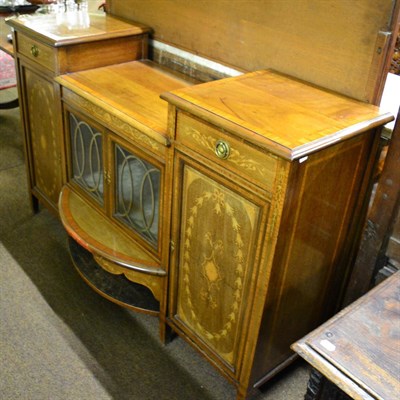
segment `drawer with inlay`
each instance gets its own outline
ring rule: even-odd
[[[176,133],[176,142],[204,155],[212,161],[232,170],[236,173],[244,178],[261,186],[269,191],[273,189],[274,180],[278,166],[278,160],[276,156],[265,152],[251,145],[232,137],[226,132],[213,125],[201,121],[183,112],[178,112],[177,116]]]

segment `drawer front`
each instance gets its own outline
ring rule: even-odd
[[[196,119],[180,111],[177,116],[177,121],[176,138],[177,142],[193,150],[202,154],[213,161],[232,170],[236,173],[270,191],[272,191],[278,165],[278,160],[276,156],[258,150],[224,133],[213,126]]]
[[[17,39],[17,47],[18,52],[31,60],[52,71],[55,71],[56,67],[56,59],[55,55],[56,49],[50,46],[44,44],[26,36],[18,34]]]

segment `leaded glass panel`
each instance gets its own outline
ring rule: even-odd
[[[87,123],[71,113],[69,113],[71,147],[72,159],[72,180],[80,186],[102,205],[104,202],[104,183],[102,153],[102,137],[101,133]]]
[[[116,205],[115,216],[137,232],[154,246],[158,243],[159,196],[160,186],[160,170],[155,166],[116,144],[115,146],[116,178]]]

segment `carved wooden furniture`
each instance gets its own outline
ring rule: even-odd
[[[38,208],[38,200],[57,213],[57,204],[60,191],[66,180],[63,131],[59,87],[54,81],[55,76],[65,73],[138,59],[146,56],[147,28],[123,22],[110,16],[96,15],[87,16],[90,26],[85,29],[68,25],[67,21],[59,20],[56,14],[24,16],[6,21],[14,30],[13,39],[15,56],[18,70],[19,92],[25,137],[25,143],[28,177],[33,209]]]
[[[145,62],[133,62],[59,76],[56,80],[61,84],[67,143],[68,183],[63,189],[60,204],[61,219],[75,241],[70,244],[77,268],[92,287],[113,301],[143,311],[99,287],[86,271],[93,268],[124,275],[131,281],[149,288],[160,307],[146,309],[160,318],[162,339],[165,334],[165,323],[192,344],[238,388],[238,399],[243,399],[292,360],[290,344],[323,321],[334,311],[349,272],[349,256],[353,250],[378,146],[380,126],[392,118],[375,107],[342,97],[270,71],[262,71],[204,84],[190,85]],[[168,126],[167,105],[158,98],[160,92],[170,105]],[[90,253],[80,254],[80,246]]]
[[[167,327],[180,335],[197,349],[237,387],[239,400],[249,397],[257,388],[291,362],[294,356],[289,345],[328,318],[336,309],[351,271],[351,258],[358,243],[360,223],[364,217],[370,180],[377,156],[380,128],[393,117],[376,108],[272,71],[263,70],[199,85],[177,76],[148,61],[130,61],[145,56],[146,28],[122,25],[112,33],[91,26],[82,37],[54,37],[51,24],[33,31],[28,19],[13,23],[23,101],[28,160],[32,195],[56,210],[60,190],[59,210],[61,219],[71,238],[70,247],[74,263],[85,280],[103,296],[122,305],[160,317],[160,339],[165,340]],[[42,109],[47,102],[52,112]]]
[[[333,318],[294,344],[294,348],[300,355],[353,399],[396,399],[400,390],[400,370],[399,365],[400,349],[398,341],[400,333],[400,303],[399,299],[400,285],[400,272],[397,272]],[[315,399],[319,398],[316,393]]]

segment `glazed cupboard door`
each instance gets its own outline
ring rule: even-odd
[[[53,209],[57,210],[58,197],[63,183],[64,170],[63,155],[63,135],[60,120],[61,111],[58,104],[58,96],[56,93],[55,84],[51,81],[22,64],[21,67],[23,86],[26,90],[22,94],[24,105],[24,116],[26,131],[26,145],[29,164],[29,169],[32,194],[44,202]],[[34,203],[34,207],[38,206]]]
[[[154,255],[159,256],[160,251],[160,208],[162,204],[160,188],[162,184],[164,165],[132,144],[124,140],[95,121],[71,107],[65,105],[65,117],[67,128],[68,170],[69,184],[99,211],[113,221],[119,229],[138,241]]]
[[[121,223],[127,229],[136,233],[139,238],[143,240],[143,245],[149,245],[151,250],[159,249],[160,213],[160,202],[161,195],[160,191],[162,176],[163,166],[152,159],[146,159],[144,155],[137,149],[133,148],[124,142],[114,138],[111,143],[112,148],[113,160],[114,189],[115,189],[114,195],[111,197],[113,214],[113,218]]]
[[[173,228],[173,240],[175,245],[171,274],[171,286],[170,319],[175,328],[187,335],[212,362],[223,368],[228,376],[234,377],[238,375],[238,368],[245,339],[249,313],[252,305],[251,289],[254,282],[260,249],[260,221],[269,209],[268,203],[262,201],[236,184],[224,178],[223,173],[218,174],[177,151],[175,162],[177,180],[174,187]]]

